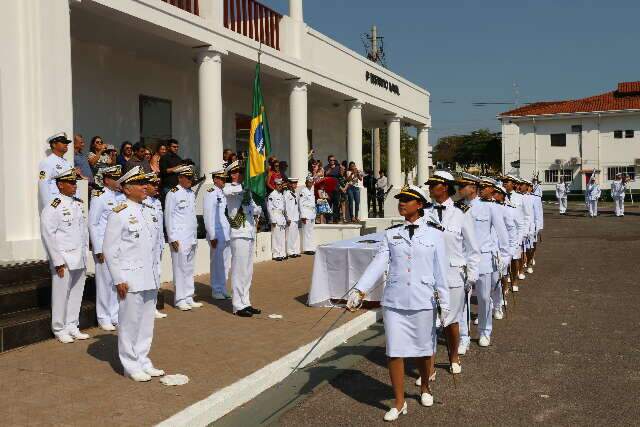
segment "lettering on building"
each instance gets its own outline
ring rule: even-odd
[[[381,87],[399,96],[400,94],[399,86],[383,78],[368,71],[366,71],[366,81],[369,81],[373,85]]]

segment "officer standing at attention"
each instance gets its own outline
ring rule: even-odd
[[[569,193],[567,182],[566,184],[562,176],[558,179],[560,180],[558,184],[556,184],[556,197],[558,201],[559,207],[559,215],[565,215],[567,208],[567,203],[568,191]]]
[[[299,223],[300,217],[298,196],[296,192],[298,179],[289,177],[287,181],[288,188],[283,192],[285,202],[285,212],[287,220],[286,239],[287,256],[293,258],[300,257],[300,242]]]
[[[283,182],[281,178],[276,178],[274,181],[276,187],[269,195],[267,199],[267,208],[271,224],[271,235],[272,257],[274,261],[283,261],[286,257],[286,234],[287,220],[285,214],[285,200],[283,192]]]
[[[598,202],[601,195],[601,190],[599,185],[596,181],[595,176],[592,176],[587,187],[586,194],[586,200],[587,198],[589,217],[596,217],[598,214]]]
[[[430,360],[435,354],[437,309],[440,305],[445,327],[451,320],[449,290],[447,279],[448,268],[443,229],[440,225],[427,221],[422,217],[427,204],[427,196],[421,188],[412,185],[404,188],[394,197],[399,200],[398,211],[404,218],[404,222],[386,230],[384,239],[377,253],[349,295],[347,309],[356,310],[364,298],[388,269],[388,274],[382,300],[388,366],[395,399],[395,406],[384,415],[384,421],[394,421],[401,415],[407,415],[407,405],[404,394],[404,358],[416,358],[421,377],[430,378]],[[421,404],[428,407],[433,405],[434,399],[428,380],[421,383]]]
[[[256,314],[260,314],[262,310],[252,307],[250,300],[250,290],[253,273],[253,262],[255,250],[256,228],[257,219],[261,214],[261,209],[255,203],[251,197],[250,190],[243,190],[239,161],[234,161],[225,169],[230,177],[231,182],[226,184],[223,191],[227,199],[227,210],[229,222],[231,227],[230,240],[232,255],[231,265],[232,301],[234,315],[242,317],[250,317]]]
[[[147,221],[156,229],[157,237],[156,243],[157,247],[156,260],[156,266],[155,270],[157,275],[158,284],[160,284],[161,268],[161,261],[165,243],[164,234],[164,218],[162,204],[159,198],[160,194],[160,178],[154,173],[147,173],[148,182],[146,186],[147,197],[143,202],[143,212],[147,218]],[[155,314],[156,319],[166,318],[167,314],[161,312],[156,309]]]
[[[615,180],[611,183],[611,195],[614,201],[615,207],[615,216],[624,216],[624,204],[626,188],[626,181],[624,181],[621,173],[617,173],[615,176]]]
[[[210,277],[213,299],[220,300],[230,299],[231,297],[226,290],[226,284],[231,262],[230,233],[230,226],[226,215],[227,203],[223,190],[227,177],[226,170],[223,169],[212,172],[212,176],[214,186],[210,188],[204,196],[203,207],[204,221],[210,248]]]
[[[509,279],[512,284],[512,288],[513,292],[518,292],[519,274],[522,268],[522,256],[523,258],[522,244],[525,233],[525,215],[522,196],[516,190],[519,179],[512,175],[507,175],[502,178],[503,186],[507,192],[506,195],[507,200],[516,210],[515,215],[517,234],[516,240],[517,244],[512,253],[512,259]]]
[[[89,241],[83,209],[83,201],[75,197],[77,186],[76,180],[82,179],[72,167],[60,172],[52,177],[57,186],[58,194],[42,211],[40,221],[42,240],[50,263],[52,275],[52,330],[56,338],[63,343],[72,343],[76,339],[81,340],[88,339],[89,335],[78,331],[79,315],[85,283],[86,273],[86,257]]]
[[[508,249],[508,236],[503,216],[491,207],[492,200],[484,200],[479,198],[480,180],[476,176],[463,172],[457,181],[460,186],[460,193],[470,207],[469,213],[474,218],[476,236],[481,253],[479,269],[479,277],[475,287],[478,300],[479,344],[482,348],[489,346],[492,329],[491,296],[492,287],[499,277],[499,267],[504,266],[509,256]],[[461,339],[466,340],[469,336],[469,330],[463,330]],[[491,233],[495,232],[495,240]]]
[[[106,263],[116,285],[119,302],[118,353],[125,375],[138,382],[150,381],[152,377],[164,376],[164,371],[155,368],[148,356],[153,338],[154,318],[159,283],[157,271],[158,229],[144,212],[145,208],[142,203],[147,197],[146,186],[148,178],[140,166],[135,166],[122,176],[118,182],[127,198],[126,202],[116,207],[108,218],[103,247]]]
[[[316,205],[313,184],[314,186],[313,177],[311,174],[306,177],[305,186],[300,189],[299,194],[300,216],[300,220],[302,224],[302,232],[303,236],[302,243],[302,250],[305,255],[315,255],[314,235],[313,237],[316,214]]]
[[[194,268],[197,245],[197,221],[195,209],[195,194],[191,188],[193,184],[195,172],[192,165],[184,165],[173,170],[178,178],[178,185],[168,192],[165,201],[165,221],[168,240],[171,250],[173,277],[175,289],[175,307],[182,311],[186,311],[196,308],[202,307],[202,303],[194,301],[195,288],[194,279]]]
[[[117,165],[100,169],[96,175],[97,183],[103,183],[103,189],[92,191],[89,213],[89,234],[91,239],[95,269],[96,295],[96,308],[98,324],[100,328],[106,331],[114,331],[118,321],[118,312],[119,308],[117,294],[115,287],[104,258],[103,249],[103,243],[107,221],[114,208],[123,202],[126,198],[121,192],[117,180],[122,176],[121,165]]]
[[[40,162],[39,167],[38,196],[39,194],[39,208],[40,212],[60,193],[55,178],[64,171],[71,170],[72,166],[63,156],[68,150],[68,144],[72,142],[63,131],[46,139],[52,152],[47,157]]]

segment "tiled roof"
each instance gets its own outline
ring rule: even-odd
[[[602,94],[580,99],[574,100],[543,102],[537,102],[502,113],[498,116],[530,116],[594,112],[636,109],[640,109],[640,81],[634,82],[623,82],[619,83],[616,91],[609,92]]]

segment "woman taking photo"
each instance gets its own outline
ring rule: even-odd
[[[351,222],[359,222],[360,192],[359,183],[363,178],[362,172],[358,170],[354,162],[349,162],[348,169],[346,175],[346,179],[349,184],[347,191],[348,211]]]
[[[164,156],[167,152],[167,147],[165,143],[163,142],[158,145],[155,152],[151,158],[150,160],[150,164],[152,171],[156,173],[158,176],[160,173],[160,168],[159,164],[160,158]]]
[[[349,294],[347,308],[352,311],[358,308],[367,294],[374,288],[388,269],[388,274],[382,300],[388,367],[396,404],[384,416],[384,421],[394,421],[401,415],[407,415],[407,403],[404,396],[404,358],[415,358],[422,378],[430,378],[430,360],[435,352],[437,307],[439,303],[445,324],[449,318],[449,289],[446,278],[447,262],[442,227],[421,217],[427,204],[426,194],[417,186],[404,187],[397,196],[399,214],[404,217],[404,222],[388,229],[378,252],[363,274],[355,287]],[[421,396],[420,401],[423,406],[432,406],[434,401],[428,380],[421,383]]]
[[[89,163],[92,169],[94,175],[102,168],[110,166],[111,157],[106,152],[107,148],[106,144],[100,136],[94,136],[91,140],[90,147],[90,151],[87,157]]]

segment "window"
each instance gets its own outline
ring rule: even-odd
[[[625,130],[625,138],[633,138],[634,136],[634,130]]]
[[[631,180],[635,180],[635,166],[614,166],[607,168],[607,179],[611,181],[615,180],[616,173],[620,173],[625,174],[630,177]]]
[[[143,95],[139,95],[139,102],[140,124],[140,140],[148,146],[151,146],[159,141],[165,140],[171,138],[172,134],[172,119],[171,115],[172,105],[171,100],[164,99]]]
[[[551,146],[554,147],[566,147],[566,136],[565,132],[560,134],[552,134],[550,135],[551,139]]]
[[[236,131],[235,150],[238,153],[248,153],[249,145],[249,140],[251,125],[251,116],[242,114],[236,113],[235,118]]]
[[[564,169],[562,170],[561,171],[561,175],[564,179],[564,182],[571,182],[573,179],[573,173],[571,169]]]
[[[615,130],[614,133],[614,139],[621,139],[623,138],[623,134],[622,130]]]
[[[545,182],[550,183],[554,183],[558,182],[559,170],[555,169],[551,169],[553,170],[545,170]]]
[[[571,132],[575,133],[579,133],[582,132],[582,125],[572,125],[571,128]]]

